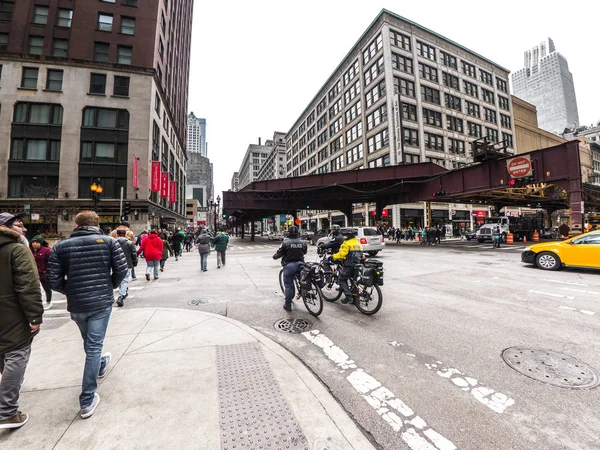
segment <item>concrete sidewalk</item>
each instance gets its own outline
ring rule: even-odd
[[[157,449],[161,448],[218,449],[369,449],[373,447],[333,397],[302,363],[284,348],[247,326],[223,316],[186,310],[150,308],[113,311],[104,347],[113,357],[107,377],[100,381],[98,391],[101,401],[94,415],[86,420],[80,419],[78,402],[85,355],[77,326],[71,322],[55,330],[42,332],[35,340],[20,400],[20,409],[31,417],[22,429],[0,431],[0,449]]]

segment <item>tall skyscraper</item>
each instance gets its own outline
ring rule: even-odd
[[[0,117],[0,210],[23,211],[25,205],[31,214],[25,218],[32,233],[54,230],[68,234],[74,228],[73,219],[78,210],[93,207],[91,186],[102,185],[98,206],[103,226],[115,226],[119,221],[121,190],[130,213],[129,219],[135,231],[154,226],[185,222],[186,125],[193,2],[153,0],[110,0],[77,2],[58,0],[5,0],[0,2],[0,60],[2,113]]]
[[[188,153],[199,153],[203,156],[207,158],[206,126],[206,119],[201,118],[197,118],[192,111],[188,116],[188,122],[187,149]]]
[[[573,77],[569,70],[566,58],[557,51],[552,39],[548,39],[524,53],[524,68],[512,73],[512,81],[514,94],[537,107],[539,127],[547,131],[558,134],[562,133],[567,128],[575,128],[579,126],[579,119]]]

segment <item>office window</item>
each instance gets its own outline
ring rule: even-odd
[[[166,30],[166,20],[164,15],[165,14],[161,12],[161,27],[163,32],[167,31]]]
[[[155,94],[155,110],[157,113],[160,118],[161,110],[161,100],[159,95],[157,91]]]
[[[419,131],[407,128],[403,128],[402,133],[403,131],[403,140],[404,144],[408,146],[419,147],[419,143],[418,132]]]
[[[69,9],[59,9],[58,12],[58,17],[57,26],[61,27],[70,28],[71,28],[72,24],[73,11]]]
[[[368,150],[368,154],[371,154],[387,146],[389,143],[388,129],[387,128],[373,136],[368,138],[367,142]]]
[[[468,128],[468,132],[469,136],[478,138],[482,137],[482,129],[481,125],[470,122],[467,122]]]
[[[112,4],[116,3],[116,0],[100,0],[103,2],[110,3],[114,3]]]
[[[100,13],[98,14],[98,18],[97,29],[100,31],[110,32],[112,31],[113,19],[113,14]]]
[[[132,62],[132,47],[119,45],[117,49],[117,63],[120,64],[125,64],[130,65]]]
[[[508,148],[512,148],[514,147],[513,142],[513,137],[511,134],[502,132],[502,139],[504,143]]]
[[[484,117],[487,122],[490,122],[495,124],[497,122],[496,113],[495,111],[487,108],[484,108]]]
[[[108,43],[100,42],[94,42],[94,59],[95,61],[104,62],[108,62],[109,60],[109,50],[110,46]]]
[[[121,17],[120,32],[123,34],[130,35],[134,35],[135,33],[135,18],[123,17]]]
[[[438,80],[438,72],[435,68],[425,64],[421,63],[418,64],[419,68],[419,73],[422,78],[435,82],[439,81]]]
[[[346,125],[347,124],[348,124],[355,120],[355,119],[361,115],[362,111],[361,102],[356,102],[350,109],[345,112]]]
[[[370,66],[366,71],[364,75],[365,81],[365,86],[369,84],[383,72],[383,57],[380,57],[377,62]]]
[[[462,133],[464,132],[463,124],[463,120],[457,117],[449,116],[447,116],[447,130]]]
[[[476,67],[473,65],[463,60],[461,63],[463,73],[473,78],[476,78]]]
[[[363,144],[361,143],[346,152],[346,159],[347,165],[349,165],[355,162],[363,159]]]
[[[60,140],[32,139],[13,139],[11,149],[11,160],[42,161],[60,161]]]
[[[505,128],[511,129],[511,117],[504,114],[500,114],[500,116],[501,126]]]
[[[329,90],[328,94],[328,98],[330,102],[340,93],[341,89],[341,80],[338,80],[334,86]]]
[[[137,7],[138,3],[138,0],[122,0],[122,4],[126,6],[130,6]],[[107,0],[103,0],[105,1]]]
[[[460,86],[458,77],[446,72],[443,72],[443,81],[444,85],[455,90],[460,91]]]
[[[113,95],[122,96],[129,96],[130,77],[116,76],[114,78],[114,82]]]
[[[425,144],[425,148],[431,150],[444,152],[443,141],[443,137],[432,133],[425,132],[424,134]]]
[[[21,86],[23,88],[37,88],[37,84],[39,69],[37,68],[28,68],[24,67],[22,71],[22,75]]]
[[[442,126],[442,115],[440,112],[427,109],[423,108],[422,110],[423,114],[423,122],[429,125],[441,128]]]
[[[10,22],[12,18],[12,14],[14,6],[14,1],[12,0],[0,0],[0,21],[5,21]]]
[[[359,122],[350,129],[346,131],[346,145],[362,136],[362,122]]]
[[[0,51],[7,51],[8,47],[8,33],[0,33]]]
[[[481,89],[482,93],[482,97],[483,101],[484,101],[491,104],[495,104],[494,94],[493,92],[483,88]]]
[[[47,6],[34,6],[32,21],[32,23],[36,24],[45,25],[47,24],[49,9]]]
[[[417,114],[416,105],[404,103],[402,103],[401,106],[401,116],[402,120],[414,121],[415,123],[417,120]]]
[[[452,138],[449,138],[448,143],[449,148],[449,152],[455,154],[465,154],[465,143],[464,141]]]
[[[364,65],[368,63],[382,47],[382,37],[380,33],[369,45],[363,52],[363,59]]]
[[[486,134],[489,140],[490,140],[493,142],[497,142],[498,140],[498,130],[486,127]]]
[[[66,58],[68,55],[68,40],[64,39],[54,39],[52,45],[52,56],[58,57],[62,57]]]
[[[112,129],[129,129],[129,114],[127,110],[109,109],[104,108],[86,107],[83,113],[83,127],[107,128]]]
[[[54,176],[18,176],[9,176],[9,182],[8,197],[15,198],[40,198],[45,199],[58,197],[58,177]]]
[[[368,168],[376,168],[388,166],[390,165],[390,159],[389,155],[384,155],[386,156],[383,156],[368,162]]]
[[[459,111],[462,111],[461,102],[461,98],[447,93],[445,95],[445,106],[448,108]]]
[[[411,51],[411,41],[410,37],[401,33],[397,32],[393,30],[390,30],[390,40],[392,45],[396,46],[408,51]]]
[[[395,88],[395,92],[399,93],[404,96],[415,98],[415,86],[412,81],[396,77],[394,77]]]
[[[162,59],[164,55],[164,45],[162,39],[159,39],[159,54],[161,58]]]
[[[478,86],[474,83],[468,82],[470,81],[463,80],[464,91],[465,93],[466,94],[476,98],[478,98]]]
[[[421,86],[421,93],[422,101],[428,102],[440,105],[440,94],[439,90],[435,89],[425,86]]]
[[[110,163],[125,164],[127,163],[128,144],[123,143],[91,142],[81,142],[80,162],[85,162]]]
[[[368,109],[371,106],[386,95],[385,80],[382,80],[371,90],[365,95],[366,105]]]
[[[61,105],[38,103],[19,102],[15,105],[14,112],[13,123],[24,123],[44,125],[62,125],[63,109]]]
[[[466,104],[467,114],[474,117],[480,118],[480,106],[477,104],[467,101],[466,100]]]
[[[432,46],[422,42],[418,41],[417,42],[417,53],[421,56],[425,58],[429,59],[433,61],[436,61],[436,49]]]
[[[498,90],[504,92],[504,93],[508,93],[508,91],[507,82],[504,80],[497,77],[496,76],[497,88]]]
[[[457,59],[456,57],[442,51],[440,51],[441,56],[442,60],[442,63],[446,66],[454,69],[457,70]]]
[[[340,155],[340,156],[333,159],[330,163],[331,171],[341,170],[344,166],[344,155]]]
[[[41,55],[43,50],[44,41],[44,37],[34,36],[29,36],[28,45],[28,53],[34,55]]]
[[[349,104],[350,102],[360,94],[361,90],[360,80],[357,80],[355,84],[354,84],[345,92],[344,97],[345,101],[345,105]]]
[[[493,86],[493,79],[492,74],[488,72],[481,69],[479,69],[480,75],[480,79],[482,82],[491,86]]]
[[[56,70],[48,69],[47,74],[46,89],[50,90],[61,91],[63,82],[63,70]]]
[[[376,127],[382,123],[387,121],[387,105],[385,103],[367,116],[367,130],[370,130]]]
[[[96,74],[92,73],[90,77],[90,84],[89,93],[96,94],[105,94],[106,86],[106,74]]]
[[[505,110],[508,111],[510,110],[509,106],[509,102],[508,98],[498,95],[498,103],[500,108]]]
[[[412,59],[392,52],[392,64],[393,68],[404,72],[412,74],[413,72],[413,63]]]
[[[156,70],[157,76],[160,82],[161,80],[162,82],[162,70],[160,66],[161,65],[157,65]]]
[[[345,87],[359,72],[359,62],[357,59],[350,68],[345,72],[343,77],[344,85]]]

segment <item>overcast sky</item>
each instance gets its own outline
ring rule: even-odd
[[[506,0],[499,2],[484,2],[480,0],[428,1],[419,2],[367,0],[195,0],[192,45],[189,103],[189,110],[207,121],[208,155],[214,165],[215,196],[230,188],[231,177],[238,169],[249,144],[272,138],[274,131],[287,132],[336,67],[383,8],[387,9],[434,31],[482,55],[513,72],[523,67],[523,52],[549,37],[554,40],[557,50],[567,58],[574,80],[578,105],[580,123],[588,125],[600,121],[600,84],[598,80],[598,40],[597,21],[600,16],[600,0],[574,0],[569,2],[556,0]]]

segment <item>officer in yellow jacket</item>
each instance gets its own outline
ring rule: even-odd
[[[348,280],[355,275],[355,265],[360,264],[363,258],[361,243],[356,238],[356,230],[349,228],[344,228],[339,232],[347,239],[341,244],[339,252],[333,255],[333,260],[336,261],[341,262],[342,266],[339,277],[339,284],[345,296],[342,300],[344,304],[353,302],[353,299]]]

